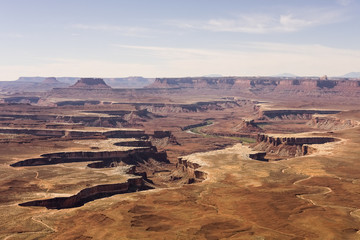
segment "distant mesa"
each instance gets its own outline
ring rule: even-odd
[[[290,78],[294,78],[298,77],[298,76],[291,73],[283,73],[281,74],[275,75],[272,77],[277,77]]]
[[[342,76],[342,77],[347,78],[356,78],[356,79],[360,78],[360,72],[351,72],[349,73],[348,73]]]
[[[202,76],[204,77],[210,78],[217,77],[223,77],[223,75],[219,74],[211,74],[207,75]]]
[[[44,84],[58,84],[62,82],[58,81],[55,77],[48,77],[46,78],[41,82]]]
[[[78,80],[74,85],[70,86],[70,88],[85,89],[111,89],[111,87],[106,84],[103,79],[99,78],[82,78]]]

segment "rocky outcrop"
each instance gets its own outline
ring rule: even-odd
[[[0,82],[0,89],[4,92],[5,92],[19,96],[19,93],[23,93],[21,95],[24,93],[32,93],[32,96],[34,92],[38,93],[35,95],[37,95],[41,92],[45,92],[57,87],[66,87],[69,85],[66,83],[58,81],[54,78],[46,78],[42,77],[38,78],[37,77],[31,78],[26,78],[20,77],[18,80],[14,81],[6,81]]]
[[[321,96],[354,97],[360,97],[360,80],[351,80],[340,78],[339,79],[323,80],[318,77],[309,78],[303,77],[290,78],[272,77],[221,77],[215,78],[197,77],[195,78],[157,78],[154,83],[149,86],[153,89],[184,89],[189,90],[189,89],[213,91],[231,92],[233,94],[238,93],[247,94],[247,96],[260,95],[269,97],[273,97],[274,95],[281,96],[310,96],[317,97]]]
[[[334,116],[313,116],[312,119],[306,124],[308,125],[315,128],[327,130],[339,130],[351,128],[355,127],[360,125],[360,122],[356,121],[357,120],[345,119],[341,119]]]
[[[199,182],[201,182],[207,178],[207,173],[203,171],[198,170],[198,168],[202,167],[199,164],[191,162],[181,157],[178,158],[178,162],[176,165],[177,169],[179,169],[184,172],[188,174],[189,178],[188,182],[189,184]]]
[[[277,146],[282,144],[291,145],[316,144],[322,144],[327,142],[331,142],[335,141],[335,139],[331,137],[281,137],[274,137],[263,134],[259,134],[257,140],[257,142],[264,142],[274,145],[272,146]]]
[[[209,125],[209,121],[203,121],[205,122],[196,123],[198,124],[193,124],[182,127],[181,128],[182,131],[185,131],[191,129],[205,126]]]
[[[128,141],[115,143],[114,145],[118,146],[135,147],[148,147],[152,146],[152,145],[151,141],[142,141],[138,140],[136,141]]]
[[[46,154],[42,154],[40,158],[34,158],[21,161],[11,164],[12,167],[34,166],[45,165],[50,165],[62,163],[81,162],[95,161],[99,161],[104,162],[104,166],[105,166],[113,162],[123,162],[127,164],[133,164],[139,162],[143,162],[151,158],[155,159],[156,161],[161,162],[169,163],[169,160],[167,158],[166,152],[158,152],[156,147],[150,146],[152,147],[147,147],[135,149],[124,151],[96,151],[66,152],[62,152]]]
[[[61,209],[78,207],[82,206],[86,203],[97,199],[111,196],[116,194],[120,194],[146,190],[152,188],[146,185],[144,181],[141,177],[127,179],[127,182],[122,183],[99,185],[84,189],[75,195],[68,197],[59,197],[50,199],[38,200],[22,203],[18,204],[21,206],[36,206],[45,207],[49,209]]]
[[[164,147],[170,144],[173,145],[180,145],[177,140],[175,136],[169,131],[153,131],[155,132],[151,135],[149,135],[149,141],[151,141],[152,145],[159,147]]]
[[[37,136],[43,136],[59,138],[64,137],[64,138],[73,139],[96,138],[140,138],[147,137],[144,130],[112,130],[100,132],[98,131],[91,131],[71,130],[49,129],[37,129],[15,128],[0,128],[0,133],[15,134],[25,134]]]
[[[270,77],[217,77],[213,78],[205,77],[196,77],[192,78],[159,78],[155,79],[154,83],[149,86],[151,88],[204,88],[227,89],[234,89],[242,87],[256,88],[281,89],[288,88],[288,90],[296,90],[313,88],[342,89],[356,87],[360,87],[360,81],[343,79],[329,80],[317,77],[313,78],[300,77],[292,78]]]
[[[335,114],[340,112],[341,111],[329,110],[303,110],[293,109],[290,109],[286,110],[260,110],[258,119],[261,120],[269,119],[274,120],[310,120],[314,114]]]
[[[266,152],[251,152],[253,153],[249,153],[248,156],[250,158],[255,160],[264,161],[269,161],[264,157],[266,156]]]
[[[206,127],[197,130],[200,132],[200,133],[213,136],[232,137],[237,138],[245,138],[249,141],[254,141],[251,139],[255,139],[258,133],[263,132],[263,130],[259,127],[257,125],[254,120],[248,119],[243,119],[239,121],[234,120],[232,121],[221,122],[217,122]],[[240,141],[244,140],[246,139],[243,139]]]
[[[265,151],[267,154],[277,156],[283,158],[301,156],[308,154],[312,149],[309,145],[314,144],[323,144],[329,142],[333,142],[337,139],[330,137],[297,137],[299,136],[293,137],[276,137],[263,134],[259,134],[257,138],[257,143],[253,145],[253,149],[257,151]]]
[[[41,97],[6,97],[8,98],[4,98],[3,101],[5,103],[14,103],[31,104],[35,104],[39,102],[40,98]]]
[[[236,132],[247,133],[253,133],[262,132],[262,129],[259,127],[257,125],[254,121],[255,120],[242,120],[241,122],[234,127],[233,126],[233,130]]]
[[[73,85],[68,88],[86,89],[111,89],[111,87],[106,84],[103,79],[99,78],[82,78]]]
[[[101,102],[96,100],[86,100],[80,101],[81,100],[77,101],[61,101],[54,104],[59,107],[64,106],[76,106],[93,105],[97,105],[101,104]]]
[[[230,108],[239,107],[253,102],[249,100],[229,101],[227,100],[225,101],[198,102],[193,104],[164,104],[160,103],[152,104],[148,104],[144,103],[140,104],[134,104],[137,110],[141,110],[145,109],[150,112],[155,113],[169,113],[198,112],[202,112],[211,110],[220,111],[226,108]]]

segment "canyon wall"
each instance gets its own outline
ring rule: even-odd
[[[314,149],[310,147],[313,144],[323,144],[329,142],[333,142],[337,139],[330,137],[298,137],[299,136],[293,137],[276,137],[263,134],[259,134],[257,138],[257,143],[252,146],[254,150],[259,151],[263,151],[270,155],[277,156],[281,158],[293,157],[306,155]]]
[[[99,185],[81,190],[78,194],[68,197],[60,197],[49,199],[31,201],[18,204],[21,206],[36,206],[45,207],[49,209],[61,209],[79,207],[83,205],[88,202],[92,201],[96,199],[107,197],[117,194],[121,194],[150,189],[151,187],[147,186],[144,181],[141,177],[127,179],[127,182],[111,184]]]
[[[308,96],[316,97],[321,96],[360,97],[360,80],[354,80],[342,79],[330,80],[317,78],[309,78],[303,77],[295,78],[263,77],[223,77],[215,78],[196,77],[192,78],[158,78],[148,88],[167,89],[190,89],[201,90],[203,93],[213,91],[218,92],[238,94],[249,96],[254,95],[271,96],[276,93],[279,96]]]
[[[315,128],[327,130],[339,130],[351,128],[355,127],[360,126],[360,122],[355,120],[347,119],[341,119],[334,116],[313,116],[309,122],[306,124]]]
[[[329,110],[306,110],[290,109],[288,110],[260,110],[258,119],[263,120],[267,119],[278,120],[310,120],[314,114],[335,114],[340,112],[341,111]]]
[[[156,147],[152,146],[148,147],[134,149],[125,151],[91,151],[69,152],[60,152],[56,153],[42,154],[41,157],[28,159],[11,164],[12,167],[34,166],[43,165],[50,165],[62,163],[80,162],[95,161],[99,161],[104,162],[104,166],[108,165],[112,162],[123,162],[127,164],[132,164],[145,161],[152,158],[159,162],[169,163],[169,160],[167,158],[166,152],[158,152]]]
[[[100,132],[98,131],[91,131],[71,130],[49,129],[36,129],[14,128],[0,128],[0,133],[13,134],[25,134],[37,136],[43,136],[60,138],[61,137],[65,137],[70,139],[74,138],[75,139],[92,138],[96,137],[111,138],[140,138],[147,137],[144,130],[113,130]]]
[[[349,80],[345,79],[329,80],[325,80],[318,78],[303,78],[287,79],[276,77],[219,77],[217,78],[195,77],[193,78],[159,78],[155,79],[154,83],[148,86],[150,88],[213,88],[232,89],[244,87],[265,87],[283,89],[313,89],[313,88],[338,90],[345,89],[352,91],[360,91],[360,80]]]

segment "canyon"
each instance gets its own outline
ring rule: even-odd
[[[0,238],[5,239],[357,239],[360,235],[360,206],[358,202],[360,165],[358,161],[360,138],[360,81],[355,79],[337,79],[297,77],[292,78],[270,77],[190,77],[186,78],[158,78],[143,88],[115,88],[108,79],[88,78],[73,79],[64,86],[55,78],[39,79],[45,84],[55,84],[55,88],[33,92],[2,92],[0,107]]]

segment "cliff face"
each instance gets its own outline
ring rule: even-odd
[[[282,158],[301,156],[308,154],[312,150],[308,145],[315,144],[323,144],[329,142],[333,142],[337,139],[330,137],[276,137],[270,136],[263,134],[259,134],[257,138],[257,143],[253,147],[254,150],[259,151],[263,151],[268,154]]]
[[[323,110],[301,110],[296,109],[292,110],[260,110],[259,113],[259,119],[285,120],[310,120],[314,114],[335,114],[340,112],[341,111]]]
[[[32,201],[19,204],[21,206],[38,206],[45,207],[49,209],[61,209],[79,207],[83,205],[88,202],[101,198],[108,197],[116,194],[120,194],[150,189],[150,187],[146,186],[142,178],[134,178],[128,179],[128,181],[123,183],[109,184],[103,185],[99,185],[81,190],[78,194],[68,197],[61,197],[49,199],[39,200]]]
[[[205,78],[201,77],[199,78],[159,78],[155,79],[154,83],[148,86],[150,88],[205,88],[231,88],[235,83],[239,84],[243,84],[243,82],[235,81],[238,79],[231,77],[209,78]],[[249,85],[250,81],[246,81],[244,85]]]
[[[187,160],[180,157],[178,158],[178,162],[176,165],[177,168],[184,172],[188,174],[189,180],[189,184],[203,181],[204,180],[207,178],[207,173],[203,171],[198,170],[198,168],[202,167],[199,164],[191,162]]]
[[[337,130],[346,129],[354,127],[359,126],[360,124],[358,121],[346,119],[341,119],[336,117],[324,116],[314,116],[307,124],[310,126],[320,129],[329,130]]]
[[[145,130],[114,130],[101,132],[93,131],[70,130],[48,129],[36,129],[14,128],[0,128],[0,133],[13,134],[27,134],[37,136],[42,136],[58,138],[62,137],[70,139],[75,138],[75,139],[94,138],[137,138],[146,137]]]
[[[272,146],[277,146],[282,144],[289,145],[294,145],[313,144],[322,144],[327,142],[331,142],[335,141],[335,139],[331,137],[274,137],[262,134],[258,134],[257,142],[264,142],[274,145]]]
[[[27,120],[27,119],[45,121],[49,122],[54,121],[59,123],[63,123],[80,124],[85,126],[102,127],[120,127],[124,128],[131,127],[137,127],[142,126],[141,123],[150,119],[160,117],[154,114],[149,113],[144,110],[139,110],[135,111],[127,111],[111,112],[103,111],[104,115],[100,117],[94,114],[88,115],[80,115],[76,116],[68,115],[61,115],[49,114],[45,115],[39,114],[19,114],[15,113],[9,114],[0,114],[0,117],[9,119],[7,126],[12,126],[13,120],[17,119],[18,120],[22,119]],[[101,111],[89,111],[89,113],[102,113]],[[79,105],[80,104],[87,104],[88,101],[80,101]],[[92,101],[92,103],[96,103],[96,101]],[[78,105],[77,101],[74,105]],[[5,125],[3,122],[3,126]]]
[[[108,151],[86,152],[62,152],[56,153],[44,154],[39,158],[34,158],[20,161],[10,165],[13,167],[31,166],[46,165],[50,165],[62,163],[80,162],[95,161],[103,162],[103,167],[107,167],[109,165],[114,162],[123,162],[127,164],[135,164],[138,162],[143,162],[151,158],[155,159],[156,161],[161,162],[169,163],[167,157],[166,152],[157,152],[156,147],[150,146],[152,147],[147,147],[125,151]]]
[[[225,108],[232,108],[238,106],[247,101],[243,100],[245,101],[219,101],[203,102],[199,102],[192,104],[163,104],[159,103],[155,104],[134,104],[137,110],[145,110],[152,113],[172,113],[195,112],[201,112],[211,110],[222,110]]]
[[[345,79],[331,80],[316,78],[303,78],[287,79],[275,77],[230,77],[210,78],[200,77],[198,78],[159,78],[154,81],[155,82],[147,87],[152,88],[180,88],[211,89],[217,89],[239,91],[250,91],[255,94],[258,94],[270,92],[277,92],[288,93],[290,92],[299,94],[313,92],[313,94],[318,92],[330,94],[337,92],[356,94],[360,94],[360,80],[349,80]]]

